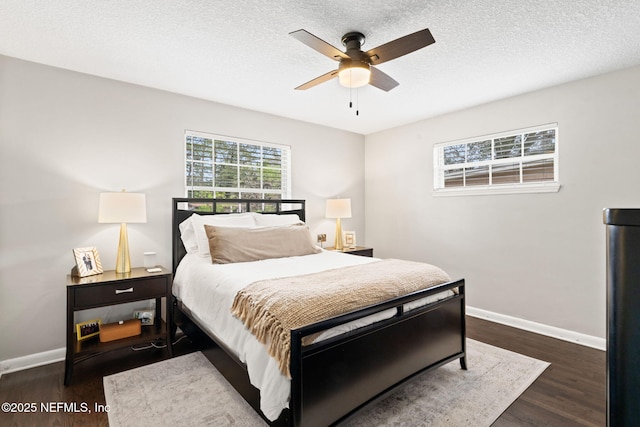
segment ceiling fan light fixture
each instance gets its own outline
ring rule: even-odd
[[[369,64],[358,61],[350,61],[346,65],[344,60],[340,65],[338,75],[340,84],[345,87],[352,88],[358,88],[367,85],[370,81],[371,72]]]

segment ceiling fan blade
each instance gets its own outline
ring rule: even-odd
[[[338,70],[333,70],[312,80],[305,83],[295,88],[295,90],[305,90],[325,82],[334,78],[338,75]]]
[[[399,83],[392,78],[390,76],[374,67],[370,67],[371,75],[369,84],[387,92],[399,85]]]
[[[338,61],[343,58],[350,58],[345,53],[339,50],[330,44],[310,33],[303,29],[302,29],[289,33],[289,34],[306,45],[326,56],[334,60]]]
[[[371,65],[377,65],[389,61],[417,50],[436,42],[428,29],[424,29],[408,35],[371,49],[364,54],[371,58]]]

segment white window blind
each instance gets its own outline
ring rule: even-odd
[[[185,193],[189,197],[237,199],[235,198],[275,199],[290,198],[291,150],[289,146],[282,145],[191,131],[185,131]]]
[[[509,193],[532,192],[547,192],[559,190],[558,173],[558,127],[556,123],[528,128],[434,145],[434,194],[439,195]]]

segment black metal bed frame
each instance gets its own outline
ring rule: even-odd
[[[301,426],[328,426],[344,421],[361,409],[391,393],[395,388],[421,373],[459,359],[462,369],[466,369],[465,285],[464,278],[433,287],[291,331],[291,392],[289,406],[272,425]],[[203,352],[252,407],[266,420],[259,408],[259,391],[250,385],[246,368],[219,339],[207,331],[181,302],[174,298],[174,322],[202,348]],[[173,198],[173,270],[174,274],[179,262],[186,253],[180,237],[179,224],[190,216],[195,210],[184,210],[179,206],[185,203],[193,205],[210,204],[211,211],[198,214],[228,214],[220,206],[237,205],[241,211],[265,211],[278,214],[296,213],[305,221],[305,200],[204,199]],[[392,308],[396,309],[396,316],[308,346],[301,345],[303,337]],[[455,295],[413,310],[404,312],[404,304],[450,289],[458,290]],[[224,352],[206,350],[211,344],[221,348]],[[237,367],[244,371],[239,376]]]

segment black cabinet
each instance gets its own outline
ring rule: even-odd
[[[611,427],[637,426],[640,419],[640,405],[638,401],[640,394],[640,209],[604,209],[604,222],[606,226],[607,252],[607,425]]]

